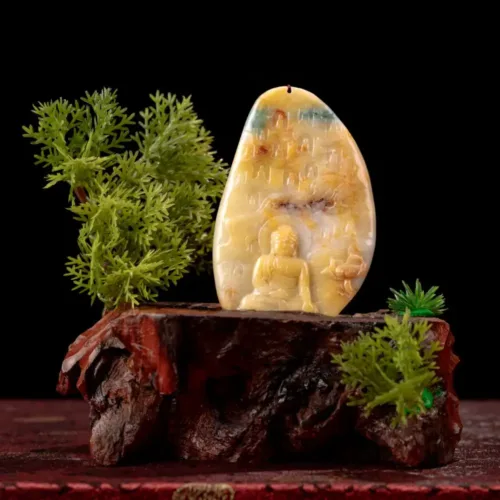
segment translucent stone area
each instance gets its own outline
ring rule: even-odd
[[[365,279],[372,260],[376,238],[375,208],[369,175],[363,158],[351,134],[330,108],[314,94],[299,88],[278,87],[265,92],[255,103],[249,115],[241,136],[217,217],[214,237],[213,264],[218,297],[222,308],[232,310],[270,310],[316,312],[332,316],[339,314],[356,294]]]

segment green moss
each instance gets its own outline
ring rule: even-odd
[[[362,406],[367,416],[376,406],[394,406],[393,425],[406,424],[408,416],[424,413],[429,405],[428,390],[440,380],[436,374],[436,353],[443,348],[437,341],[429,341],[427,334],[430,327],[426,321],[410,321],[408,312],[401,318],[386,315],[384,328],[375,328],[373,332],[361,332],[358,338],[352,342],[342,343],[342,353],[332,354],[332,362],[340,368],[342,380],[350,394],[348,405]]]
[[[443,295],[435,295],[439,287],[433,286],[425,293],[420,282],[417,278],[414,291],[403,281],[404,290],[398,291],[390,289],[395,297],[388,299],[388,305],[390,310],[399,314],[404,314],[408,309],[411,316],[422,316],[427,317],[438,316],[445,312],[445,301]]]
[[[434,397],[432,392],[427,387],[423,390],[422,395],[422,399],[425,407],[428,409],[432,408],[434,400]]]

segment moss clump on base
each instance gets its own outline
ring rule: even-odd
[[[386,315],[384,328],[375,328],[373,332],[361,332],[358,338],[353,342],[342,343],[342,353],[332,355],[332,362],[339,366],[342,376],[342,380],[350,394],[349,405],[362,406],[367,416],[376,406],[393,405],[395,413],[392,425],[406,424],[408,416],[424,413],[427,409],[426,391],[440,381],[436,374],[436,353],[442,349],[440,342],[428,340],[429,324],[425,321],[410,322],[408,310],[402,318]]]
[[[388,299],[388,304],[390,311],[403,315],[408,309],[411,316],[418,316],[433,317],[441,315],[445,310],[445,303],[443,295],[435,295],[439,287],[433,286],[426,292],[423,291],[420,281],[417,278],[414,291],[403,281],[404,291],[397,291],[391,288],[391,292],[394,294],[393,298]]]

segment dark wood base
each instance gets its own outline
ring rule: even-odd
[[[340,342],[354,340],[361,330],[369,331],[383,323],[383,313],[332,318],[313,314],[223,311],[215,304],[161,304],[122,312],[112,312],[76,340],[69,350],[62,367],[58,389],[64,395],[77,389],[90,404],[91,433],[90,447],[93,460],[102,465],[162,459],[255,464],[312,461],[316,462],[363,463],[391,462],[412,467],[447,464],[452,460],[462,429],[452,378],[458,359],[452,352],[454,339],[448,324],[432,318],[429,335],[443,343],[438,362],[444,391],[426,415],[412,418],[407,428],[394,430],[389,426],[392,415],[384,409],[375,412],[367,419],[355,408],[346,406],[347,395],[329,355],[340,350]]]

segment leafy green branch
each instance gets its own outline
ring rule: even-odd
[[[226,164],[216,158],[212,146],[213,139],[196,114],[190,98],[177,99],[175,95],[158,93],[150,96],[153,103],[139,114],[141,118],[138,124],[131,113],[119,105],[116,91],[105,89],[100,92],[88,93],[80,100],[73,103],[62,99],[34,106],[33,111],[37,118],[37,125],[23,126],[24,134],[38,149],[35,159],[36,164],[48,169],[46,189],[62,182],[69,185],[70,210],[81,225],[78,240],[79,255],[67,259],[67,274],[73,281],[75,289],[103,302],[107,309],[124,305],[133,306],[158,299],[158,292],[174,285],[191,269],[200,270],[207,267],[207,257],[211,249],[214,207],[224,188],[227,177]],[[138,125],[139,131],[133,132],[134,125]]]
[[[438,316],[442,314],[446,311],[445,302],[443,295],[435,295],[439,287],[433,286],[425,293],[419,280],[417,278],[414,291],[403,281],[404,291],[397,291],[391,288],[390,290],[395,297],[388,299],[388,305],[390,310],[399,314],[404,314],[408,309],[411,316]]]
[[[422,396],[425,390],[436,384],[439,380],[436,374],[436,355],[442,348],[441,344],[428,338],[429,325],[426,321],[410,322],[408,312],[401,318],[386,316],[384,328],[375,328],[373,332],[362,332],[355,341],[342,343],[340,353],[332,354],[332,362],[339,367],[343,382],[350,394],[350,405],[362,406],[368,416],[376,406],[393,405],[395,412],[393,425],[406,424],[407,416],[425,412],[426,408]]]

